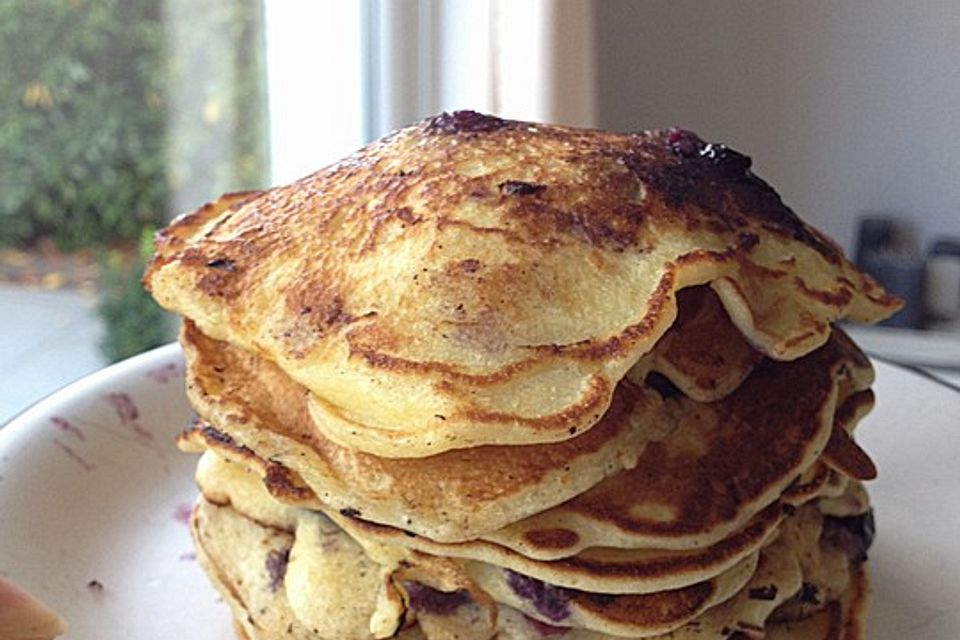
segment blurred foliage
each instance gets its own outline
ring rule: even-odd
[[[117,242],[138,240],[144,226],[161,226],[171,206],[208,199],[225,190],[262,186],[266,175],[267,149],[262,0],[0,0],[0,153],[0,246],[27,246],[47,234],[63,249],[104,246]]]
[[[138,250],[133,253],[116,250],[107,251],[101,257],[101,288],[97,311],[104,325],[104,337],[100,345],[101,350],[110,362],[118,361],[169,342],[175,337],[173,317],[162,309],[144,289],[141,284],[141,274],[152,252],[152,229],[143,229]]]

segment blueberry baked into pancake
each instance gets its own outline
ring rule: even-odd
[[[191,525],[201,565],[232,611],[239,636],[247,638],[484,640],[658,638],[862,639],[869,590],[865,559],[874,528],[864,485],[877,471],[853,431],[873,406],[871,364],[836,322],[877,322],[897,311],[900,303],[851,265],[834,243],[800,220],[751,169],[749,157],[680,129],[623,134],[511,121],[472,112],[444,113],[392,134],[287,187],[230,195],[179,218],[159,234],[144,283],[161,305],[183,316],[181,339],[187,363],[187,393],[200,419],[181,434],[181,449],[202,453],[195,476],[200,490]]]

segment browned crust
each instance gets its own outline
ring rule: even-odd
[[[603,483],[590,492],[567,503],[564,508],[613,523],[621,530],[668,535],[702,532],[710,523],[728,519],[782,478],[783,470],[795,468],[807,453],[807,444],[832,418],[827,401],[835,385],[831,373],[819,369],[819,362],[771,363],[767,361],[759,365],[745,382],[730,396],[714,404],[718,410],[716,439],[706,456],[696,458],[696,468],[689,468],[693,460],[683,458],[675,460],[666,458],[664,443],[654,442],[648,445],[635,468]],[[685,493],[671,500],[670,504],[681,505],[682,515],[667,522],[630,516],[630,507],[638,492],[649,494],[652,504],[663,503],[663,496]],[[810,358],[823,360],[816,352]]]
[[[528,443],[559,439],[570,420],[587,429],[608,401],[616,382],[600,371],[604,362],[638,357],[665,330],[675,311],[674,292],[694,270],[713,263],[737,263],[729,268],[757,274],[769,281],[783,278],[787,271],[754,263],[751,256],[766,240],[791,243],[820,265],[816,288],[799,278],[795,283],[807,304],[827,306],[809,320],[810,334],[782,338],[787,350],[813,348],[827,333],[829,320],[845,315],[857,301],[860,315],[879,318],[895,310],[896,302],[853,268],[835,245],[800,220],[753,171],[748,157],[680,130],[619,134],[509,121],[468,111],[433,117],[372,144],[339,163],[286,187],[227,196],[179,219],[157,236],[157,254],[146,270],[145,283],[151,289],[162,267],[175,267],[177,291],[162,292],[163,304],[196,313],[223,328],[223,335],[294,369],[305,359],[334,343],[346,343],[353,366],[370,368],[371,375],[402,374],[423,378],[437,405],[451,401],[450,424],[517,426]],[[658,267],[656,290],[599,335],[579,331],[567,344],[505,344],[508,356],[477,339],[465,347],[443,343],[458,355],[446,361],[428,354],[419,359],[401,347],[409,338],[403,327],[423,324],[432,334],[450,323],[483,328],[491,315],[510,323],[517,308],[502,292],[524,278],[524,269],[547,260],[557,247],[573,247],[588,257],[635,255],[639,265],[665,231],[704,233],[706,244]],[[463,403],[473,388],[495,385],[544,362],[589,361],[590,393],[550,416],[529,419]],[[382,246],[414,237],[428,245],[421,291],[410,290],[405,316],[381,304],[351,268],[372,259]],[[481,233],[495,233],[525,257],[495,272],[479,258],[459,254],[449,260],[443,228],[463,224]],[[280,300],[263,332],[247,310],[265,297]],[[470,204],[482,203],[490,220],[453,219]],[[480,303],[456,316],[454,297],[468,290]],[[484,175],[471,175],[462,165],[496,158]],[[271,281],[274,290],[263,292],[264,280],[293,263],[287,277]],[[546,307],[555,303],[558,291],[544,293]],[[837,283],[822,290],[821,281]],[[491,358],[472,358],[473,351]]]
[[[681,589],[644,594],[606,596],[581,592],[572,592],[571,602],[583,611],[598,616],[609,622],[641,627],[652,627],[672,624],[696,615],[714,597],[716,586],[713,581],[704,581]]]
[[[384,458],[343,447],[325,438],[307,413],[305,389],[288,378],[269,362],[260,360],[255,366],[256,357],[203,335],[191,322],[186,321],[180,339],[202,371],[188,370],[189,392],[203,394],[211,404],[228,400],[245,403],[234,410],[259,419],[264,428],[295,439],[308,446],[335,467],[347,459],[370,474],[392,476],[395,492],[413,488],[422,489],[424,477],[433,477],[446,483],[456,483],[458,491],[477,502],[501,497],[510,490],[500,481],[505,473],[512,477],[514,487],[525,487],[536,483],[547,473],[562,468],[580,456],[598,451],[617,432],[628,427],[628,418],[635,407],[652,400],[637,385],[626,380],[620,383],[609,408],[596,426],[575,438],[556,443],[537,446],[538,456],[530,456],[529,448],[491,445],[450,451],[426,458]],[[249,376],[254,370],[261,376],[270,376],[270,393]],[[224,371],[230,369],[232,374],[216,374],[218,368]],[[223,388],[215,389],[212,381],[217,381]]]
[[[257,470],[269,492],[277,499],[286,503],[315,508],[319,507],[319,502],[314,493],[297,474],[281,464],[265,460],[247,447],[239,444],[228,434],[204,422],[198,422],[184,430],[178,438],[179,442],[186,444],[192,449],[198,448],[214,450],[221,456],[238,462],[248,468]]]
[[[511,121],[509,126],[486,130],[480,148],[499,148],[506,142],[541,140],[548,144],[559,143],[570,150],[565,160],[575,159],[586,175],[602,178],[597,185],[577,185],[579,193],[564,184],[540,185],[526,197],[496,196],[515,218],[535,224],[523,230],[542,241],[545,222],[563,235],[599,246],[646,248],[641,222],[650,217],[665,218],[679,216],[690,230],[709,228],[723,234],[743,229],[751,236],[749,221],[768,232],[803,243],[834,264],[844,260],[838,248],[796,217],[767,184],[750,172],[750,159],[721,145],[707,143],[688,132],[656,131],[623,135]],[[417,184],[440,195],[449,193],[451,180],[458,185],[476,183],[476,179],[448,173],[448,167],[433,165],[429,173],[422,168],[398,171],[382,159],[394,143],[410,137],[429,141],[438,130],[427,120],[368,147],[343,162],[293,184],[292,204],[302,204],[303,199],[293,195],[327,184],[333,176],[359,188],[345,195],[340,189],[332,192],[349,204],[376,196],[383,205],[367,214],[369,224],[361,226],[367,240],[379,232],[386,219],[395,218],[410,226],[424,221],[407,207],[395,205]],[[228,194],[224,200],[181,217],[157,237],[159,250],[181,245],[188,234],[213,213],[244,204],[268,205],[280,195],[275,191]],[[345,222],[341,209],[336,206],[318,220],[324,229]],[[642,203],[634,201],[638,178],[649,198]],[[683,153],[674,139],[679,135],[692,147]],[[474,187],[466,190],[474,197],[490,192]],[[571,200],[579,206],[569,209]],[[296,214],[287,207],[284,214]],[[442,135],[462,135],[461,131]],[[316,198],[316,192],[303,195]]]
[[[832,468],[850,477],[860,480],[871,480],[877,478],[877,468],[868,454],[856,443],[850,430],[853,421],[874,404],[874,393],[869,389],[852,394],[842,403],[837,412],[837,417],[829,440],[823,453],[823,459]]]
[[[532,562],[550,570],[575,576],[612,579],[620,581],[637,580],[649,580],[694,573],[701,570],[729,564],[740,559],[763,542],[783,518],[783,506],[778,502],[771,505],[758,515],[743,529],[698,553],[665,554],[656,560],[624,561],[597,559],[591,556],[590,551],[562,559]],[[365,520],[352,514],[339,513],[342,517],[350,519],[343,523],[348,529],[353,528],[364,531],[375,539],[379,538],[396,545],[418,547],[414,540],[419,537],[409,532]],[[520,557],[518,553],[487,541],[476,541],[465,543],[436,543],[420,538],[427,543],[425,550],[437,555],[478,559],[473,554],[461,552],[460,548],[465,546],[486,547],[495,552]],[[536,577],[540,576],[528,566],[516,570]]]
[[[622,578],[646,579],[680,574],[708,568],[743,557],[745,551],[756,547],[767,537],[774,526],[781,521],[783,514],[783,506],[778,502],[771,505],[753,519],[745,528],[705,549],[699,554],[680,554],[672,556],[666,556],[656,562],[632,563],[625,564],[598,562],[582,554],[550,562],[556,565],[585,575]]]

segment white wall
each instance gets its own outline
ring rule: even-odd
[[[754,157],[756,172],[773,184],[800,215],[851,248],[857,214],[864,211],[892,212],[910,217],[924,242],[937,233],[960,235],[960,4],[954,0],[927,0],[915,3],[898,0],[807,0],[803,2],[688,0],[655,1],[601,0],[596,3],[600,126],[624,130],[679,125],[698,131],[705,138],[724,141]]]

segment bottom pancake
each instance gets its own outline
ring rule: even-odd
[[[286,506],[272,498],[256,474],[207,452],[201,461],[197,477],[204,494],[195,512],[193,526],[200,562],[233,610],[237,623],[251,640],[268,640],[275,637],[343,640],[397,637],[422,637],[431,640],[486,640],[499,633],[501,638],[557,638],[599,640],[621,637],[653,637],[672,640],[759,637],[775,625],[781,638],[819,637],[813,629],[842,629],[824,638],[860,638],[866,599],[866,579],[861,569],[871,526],[864,499],[826,501],[828,517],[814,504],[802,507],[785,520],[774,540],[762,549],[755,570],[752,564],[706,607],[698,606],[665,633],[642,620],[674,616],[672,608],[685,603],[671,596],[640,598],[574,592],[484,565],[427,555],[387,545],[358,544],[332,521],[314,511]],[[518,616],[523,624],[510,623]]]
[[[225,505],[216,505],[201,497],[192,517],[192,531],[197,544],[198,560],[232,610],[238,637],[247,640],[359,640],[374,637],[365,621],[366,613],[377,610],[377,593],[356,587],[356,580],[343,580],[330,574],[316,581],[329,583],[319,590],[326,595],[312,601],[315,607],[341,613],[330,620],[330,626],[310,628],[298,619],[288,595],[289,570],[283,560],[295,542],[291,533],[258,522]],[[408,581],[401,584],[409,610],[400,617],[396,632],[386,637],[408,640],[541,640],[548,637],[560,640],[615,640],[619,637],[587,630],[558,628],[534,619],[506,605],[498,606],[496,631],[488,626],[483,610],[463,592],[441,592]],[[865,567],[855,564],[846,590],[806,617],[752,628],[750,610],[741,607],[741,621],[736,629],[714,627],[736,600],[708,612],[703,618],[674,633],[656,636],[661,640],[682,640],[707,637],[743,639],[764,637],[775,640],[862,640],[869,591]],[[371,571],[371,561],[357,554],[344,533],[325,528],[326,548],[319,551],[335,559],[334,563],[362,580]],[[763,587],[755,586],[778,575],[776,564],[761,568],[740,598],[762,603],[772,602],[770,582]],[[773,614],[774,619],[787,609],[781,606]]]

